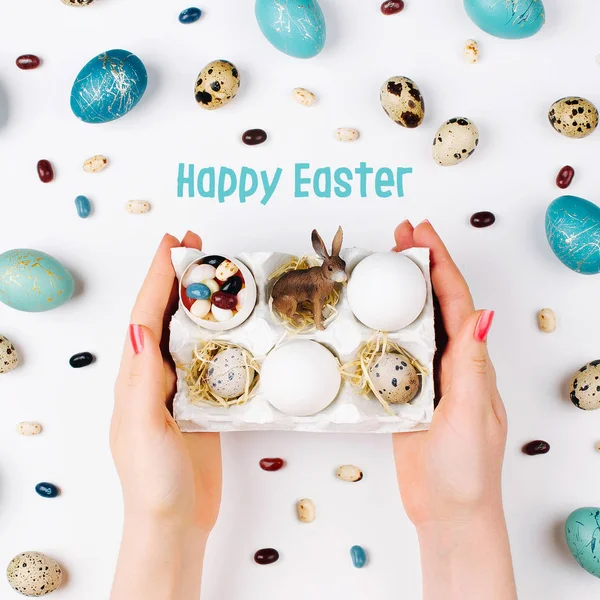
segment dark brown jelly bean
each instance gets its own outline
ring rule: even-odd
[[[20,56],[16,59],[16,64],[19,69],[24,70],[32,70],[38,68],[40,65],[40,59],[35,55],[29,54],[24,55]]]
[[[243,281],[238,275],[230,277],[226,282],[224,282],[221,288],[222,292],[230,294],[237,295],[243,286]]]
[[[243,143],[247,145],[256,145],[264,143],[267,139],[267,134],[264,130],[260,129],[250,129],[243,133],[242,138]]]
[[[544,454],[548,453],[550,449],[550,445],[546,442],[541,440],[538,440],[527,443],[522,450],[525,454],[532,456],[537,455]]]
[[[216,268],[223,262],[225,261],[225,258],[221,256],[215,255],[209,255],[211,256],[204,257],[202,260],[202,264],[207,264],[212,266]]]
[[[265,471],[269,471],[271,472],[280,470],[285,464],[283,459],[279,458],[263,458],[259,463],[260,467]]]
[[[564,189],[569,187],[573,179],[575,172],[573,167],[567,165],[562,168],[559,172],[556,179],[556,183],[559,188]]]
[[[488,227],[494,224],[496,219],[494,214],[488,211],[482,211],[473,214],[470,220],[471,225],[476,228],[483,228]]]
[[[37,164],[37,169],[38,175],[40,179],[43,183],[48,183],[53,181],[54,177],[54,172],[53,168],[51,164],[48,160],[42,159]]]
[[[396,14],[400,12],[404,9],[405,5],[403,0],[386,0],[381,6],[381,12],[385,15],[392,15]]]
[[[232,310],[236,308],[237,304],[237,297],[234,295],[220,291],[214,293],[211,298],[211,303],[220,308],[226,310]]]
[[[275,563],[279,559],[279,555],[278,551],[272,548],[265,548],[259,550],[255,553],[254,558],[255,562],[260,565],[267,565]]]
[[[72,356],[69,361],[70,366],[74,368],[82,368],[91,365],[94,361],[94,357],[91,353],[87,352],[82,352]]]

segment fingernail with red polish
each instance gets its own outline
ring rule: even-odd
[[[484,310],[481,314],[474,331],[474,337],[476,341],[481,342],[486,341],[487,337],[492,325],[495,316],[495,312],[491,310]]]
[[[134,354],[138,355],[143,350],[144,344],[144,337],[142,328],[138,325],[130,324],[129,329],[129,335]]]

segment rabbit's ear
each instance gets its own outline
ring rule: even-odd
[[[337,231],[332,243],[332,256],[339,256],[342,247],[343,239],[343,231],[340,225]]]
[[[311,236],[312,242],[313,247],[318,256],[325,260],[329,258],[326,247],[321,237],[318,233],[316,229],[314,229]]]

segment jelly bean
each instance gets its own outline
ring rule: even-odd
[[[203,280],[202,283],[208,287],[212,294],[219,291],[220,290],[220,286],[218,282],[214,279],[206,279],[208,280]]]
[[[217,306],[213,305],[211,308],[211,313],[217,322],[222,322],[230,320],[233,316],[233,311],[229,309],[222,309]]]
[[[238,266],[233,262],[228,260],[224,260],[216,269],[216,278],[224,282],[232,276],[236,274],[239,270]]]
[[[559,188],[564,189],[569,187],[573,179],[575,172],[573,167],[567,165],[562,168],[559,172],[556,179],[556,183]]]
[[[186,290],[186,294],[188,298],[195,299],[206,300],[211,297],[211,291],[208,286],[202,283],[194,283],[189,286]]]
[[[365,550],[361,546],[355,545],[350,550],[352,561],[354,566],[359,569],[364,567],[367,560],[367,556]]]
[[[25,421],[18,424],[16,429],[19,434],[23,436],[31,436],[38,435],[42,432],[42,427],[40,423],[29,421],[30,422]]]
[[[216,255],[212,255],[203,258],[202,263],[210,265],[216,268],[223,262],[226,260],[224,257]]]
[[[218,291],[212,295],[211,300],[213,304],[219,308],[226,310],[234,310],[237,304],[237,299],[235,295],[223,292],[224,291]]]
[[[185,24],[191,24],[199,20],[202,14],[201,9],[195,7],[191,7],[185,9],[180,13],[179,18],[180,23]]]
[[[466,58],[469,63],[474,64],[478,62],[479,58],[479,47],[477,41],[472,39],[468,39],[466,43],[464,49],[464,54]]]
[[[88,173],[95,173],[100,172],[105,169],[108,164],[108,160],[105,156],[101,155],[95,155],[84,162],[83,166],[83,170]]]
[[[82,195],[80,195],[75,198],[75,204],[78,216],[85,219],[91,214],[91,204],[88,198]]]
[[[299,520],[304,523],[310,523],[314,521],[316,516],[316,510],[313,502],[309,499],[303,499],[298,502],[297,507],[297,512]]]
[[[363,478],[363,474],[361,470],[357,467],[352,465],[343,465],[338,468],[337,473],[337,477],[342,480],[348,482],[360,482]]]
[[[292,96],[295,101],[304,106],[308,107],[312,106],[315,102],[316,98],[315,94],[303,88],[295,88],[292,92]]]
[[[205,317],[210,312],[211,308],[211,302],[208,300],[196,300],[189,311],[196,317],[201,319]]]
[[[24,70],[32,70],[38,68],[40,65],[40,59],[35,55],[29,54],[24,55],[20,56],[16,59],[16,65],[19,69]]]
[[[230,294],[237,295],[240,291],[242,289],[243,283],[242,279],[238,276],[233,276],[226,281],[221,288],[221,291]]]
[[[242,309],[244,305],[246,300],[247,292],[246,293],[247,288],[243,288],[237,295],[237,301],[236,310],[240,311]]]
[[[255,562],[260,565],[267,565],[272,564],[278,561],[280,557],[278,551],[272,548],[265,548],[259,550],[255,553],[254,558]]]
[[[482,211],[473,214],[470,220],[471,225],[476,228],[483,228],[488,227],[494,224],[496,219],[494,214],[488,211]]]
[[[348,142],[357,140],[360,136],[358,130],[351,128],[338,128],[335,133],[337,140],[343,142]]]
[[[48,183],[53,181],[54,177],[54,172],[53,168],[51,164],[48,160],[42,159],[37,164],[37,169],[38,175],[40,179],[43,183]]]
[[[537,440],[527,443],[522,449],[523,453],[532,456],[537,455],[544,454],[548,453],[550,449],[550,445],[546,442],[541,440]]]
[[[215,269],[213,266],[206,264],[195,264],[188,269],[182,281],[183,287],[188,287],[192,284],[197,283],[202,283],[208,280],[213,280],[215,276]]]
[[[71,367],[76,368],[82,368],[91,365],[94,361],[94,357],[91,353],[87,352],[82,352],[74,355],[70,358],[69,363]]]
[[[538,321],[539,327],[543,332],[547,333],[551,333],[555,331],[557,322],[555,312],[549,308],[545,308],[540,310],[538,314]]]
[[[264,130],[260,129],[251,129],[244,132],[242,136],[242,140],[244,144],[249,145],[258,145],[264,143],[267,139],[267,134]]]
[[[381,6],[381,12],[385,15],[392,15],[396,14],[400,12],[404,9],[405,5],[403,0],[386,0]]]
[[[131,200],[126,204],[127,211],[131,214],[143,214],[149,212],[151,207],[150,203],[145,201],[139,200]]]
[[[277,471],[284,467],[285,463],[283,459],[279,458],[262,458],[259,463],[261,470],[272,472]]]
[[[60,492],[57,486],[53,484],[45,482],[41,482],[36,485],[35,490],[37,493],[39,495],[46,498],[54,498],[58,496]]]

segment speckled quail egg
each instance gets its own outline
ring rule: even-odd
[[[425,108],[423,99],[420,91],[417,85],[411,80],[402,76],[397,76],[389,79],[383,84],[380,93],[380,100],[383,108],[387,115],[395,122],[407,128],[417,128],[423,121]]]
[[[374,394],[391,404],[405,404],[413,400],[417,395],[420,389],[421,383],[420,375],[415,368],[405,356],[397,353],[388,353],[375,356],[369,369],[369,376],[371,380]]]
[[[240,397],[246,389],[246,384],[250,385],[254,379],[255,373],[253,369],[247,365],[247,361],[244,352],[239,348],[233,347],[222,350],[212,359],[211,364],[207,371],[206,382],[213,393],[225,399],[232,399]]]
[[[205,66],[200,73],[196,81],[195,92],[195,96],[196,100],[200,106],[208,110],[214,110],[226,104],[235,97],[238,91],[240,83],[239,73],[236,67],[228,61],[224,60],[216,60]]]
[[[38,552],[28,551],[15,556],[9,564],[7,568],[7,575],[8,581],[14,590],[25,596],[34,597],[43,596],[52,592],[59,588],[62,582],[62,570],[58,563],[53,559]]]
[[[570,398],[574,405],[583,410],[590,411],[600,409],[600,360],[594,360],[584,366],[575,373],[572,378],[570,388]]]
[[[457,117],[449,120],[440,127],[433,141],[433,158],[440,166],[452,166],[464,161],[473,154],[479,143],[479,134],[477,126],[467,118],[461,117]]]
[[[1,335],[0,336],[0,374],[11,371],[17,367],[19,362],[19,358],[16,350],[13,344],[8,339]]]
[[[93,0],[62,0],[63,3],[69,6],[76,7],[84,7],[89,5],[95,1]]]
[[[594,132],[598,124],[598,111],[592,102],[583,98],[575,97],[565,97],[555,102],[551,107],[548,114],[549,121],[557,132],[567,137],[574,138],[584,138]]]

